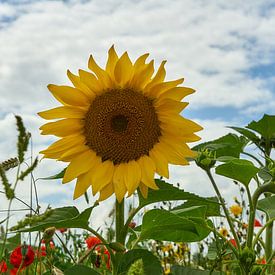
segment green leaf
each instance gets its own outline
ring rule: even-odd
[[[59,179],[63,178],[66,171],[66,168],[64,169],[60,172],[54,175],[49,177],[41,178],[43,180],[50,180]]]
[[[266,182],[270,181],[273,178],[269,171],[266,167],[263,167],[262,169],[261,167],[258,173],[259,177],[265,181]]]
[[[45,229],[50,227],[63,228],[79,228],[86,229],[88,226],[88,221],[91,214],[92,210],[96,205],[86,209],[81,213],[80,214],[76,207],[72,207],[72,206],[53,209],[49,216],[33,225],[31,227],[18,230],[21,232],[29,232],[45,230]]]
[[[162,275],[163,273],[161,265],[159,259],[150,252],[146,250],[142,249],[133,249],[124,254],[120,260],[117,274],[120,275],[126,275],[129,269],[134,262],[140,259],[142,259],[143,263],[144,274],[147,275]]]
[[[201,197],[197,195],[187,192],[176,187],[164,181],[156,179],[155,181],[159,189],[157,190],[148,189],[148,195],[146,199],[139,193],[139,206],[142,207],[146,206],[146,205],[158,202],[165,201],[186,200],[191,200],[189,199],[205,202],[207,199]]]
[[[216,174],[217,174],[236,180],[246,185],[248,185],[252,178],[256,175],[259,170],[251,161],[241,159],[237,159],[226,163],[219,166],[215,168]]]
[[[76,265],[72,267],[66,270],[65,269],[64,275],[74,275],[78,274],[85,275],[100,275],[100,273],[96,271],[96,270],[86,266],[82,265]]]
[[[208,220],[206,223],[204,216],[202,219],[195,216],[201,216],[205,210],[201,209],[198,212],[198,209],[191,208],[189,214],[187,209],[179,210],[173,213],[166,210],[154,209],[149,211],[143,216],[143,220],[141,228],[140,240],[153,239],[161,241],[188,242],[200,241],[206,237],[211,231],[206,227],[211,225]]]
[[[4,248],[8,250],[9,251],[10,251],[14,250],[17,246],[21,245],[21,235],[19,234],[17,234],[11,237],[6,240],[5,246]],[[4,242],[1,238],[0,241],[0,252],[2,248],[2,247],[4,243]]]
[[[188,208],[194,206],[206,206],[206,210],[205,215],[206,217],[215,216],[221,216],[220,209],[220,205],[218,202],[218,198],[216,197],[209,197],[204,199],[204,201],[193,199],[191,199],[187,201],[181,205],[177,206],[178,207],[173,208],[173,210],[180,209]]]
[[[217,275],[221,275],[226,274],[223,272],[219,272],[213,271],[211,274],[210,272],[209,270],[203,270],[195,269],[188,267],[176,265],[174,265],[173,267],[172,265],[171,271],[172,275],[208,275],[210,274]]]
[[[245,127],[253,130],[260,134],[260,135],[266,139],[270,140],[271,138],[275,138],[275,116],[265,114],[259,121],[253,121]]]
[[[218,139],[204,143],[198,145],[192,148],[192,150],[198,151],[200,150],[207,149],[215,152],[217,158],[225,156],[230,156],[234,157],[239,158],[240,154],[243,150],[243,149],[247,144],[247,140],[234,134],[230,133]]]
[[[257,208],[262,211],[266,213],[269,217],[271,220],[271,218],[275,218],[275,195],[269,197],[267,197],[258,201],[258,203]]]
[[[256,134],[249,130],[244,128],[238,127],[234,127],[230,126],[232,127],[228,127],[236,131],[244,136],[254,143],[258,143],[260,139],[259,138]]]

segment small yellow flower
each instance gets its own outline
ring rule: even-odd
[[[239,205],[235,204],[236,205],[232,205],[230,208],[230,212],[235,216],[239,216],[242,212],[242,207]]]
[[[219,231],[219,233],[225,237],[227,237],[229,235],[228,230],[224,227],[222,227]]]

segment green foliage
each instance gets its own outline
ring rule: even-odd
[[[253,177],[258,173],[259,169],[256,167],[254,165],[251,161],[240,159],[236,159],[225,163],[215,168],[217,169],[215,170],[218,175],[221,175],[238,181],[246,185],[248,185]]]
[[[144,215],[141,228],[141,232],[139,238],[140,240],[153,239],[161,241],[188,242],[199,241],[207,237],[211,230],[207,227],[212,225],[210,222],[205,220],[205,215],[206,207],[199,207],[195,208],[191,207],[193,208],[171,211],[155,209],[149,211]]]
[[[244,147],[248,144],[248,140],[243,137],[240,137],[234,134],[231,134],[231,133],[215,140],[203,143],[200,144],[192,148],[192,150],[199,151],[207,149],[211,151],[215,152],[216,158],[227,156],[230,156],[238,158],[240,157],[240,153],[242,152]]]
[[[0,163],[0,165],[4,170],[5,171],[6,171],[17,166],[18,166],[19,162],[18,163],[18,158],[14,157],[16,158],[11,158]]]
[[[0,176],[5,192],[6,198],[9,200],[13,199],[15,195],[14,194],[14,189],[11,188],[11,184],[10,184],[6,175],[5,171],[1,165],[0,166]]]
[[[24,160],[24,155],[27,150],[30,138],[30,133],[26,131],[23,121],[21,117],[17,115],[15,115],[17,128],[18,132],[18,139],[17,143],[18,157],[20,163],[22,163]]]
[[[60,179],[64,177],[66,170],[66,168],[64,169],[60,172],[54,175],[49,177],[42,178],[40,179],[47,180],[51,180]]]
[[[21,245],[21,235],[19,234],[17,234],[7,239],[5,243],[1,238],[0,241],[0,251],[2,251],[3,247],[3,245],[5,245],[4,249],[8,250],[6,251],[11,251],[17,247],[17,246]]]
[[[166,201],[187,200],[195,200],[199,203],[203,203],[207,201],[210,203],[216,203],[214,202],[206,199],[194,194],[187,192],[176,187],[170,184],[165,182],[166,181],[156,179],[155,181],[159,188],[158,190],[154,190],[150,189],[148,191],[148,197],[145,199],[139,192],[139,207],[143,207],[150,204],[158,202]]]
[[[226,274],[223,272],[217,272],[215,271],[210,273],[210,271],[208,270],[201,270],[188,267],[176,265],[174,265],[173,267],[172,265],[171,271],[172,275],[207,275],[211,274],[216,275],[221,275]]]
[[[25,171],[22,171],[18,179],[20,180],[24,180],[24,178],[28,175],[33,172],[33,171],[36,167],[38,163],[38,158],[36,158],[32,164],[32,165],[28,167]]]
[[[161,265],[159,259],[150,252],[148,250],[140,249],[133,249],[124,254],[123,255],[119,263],[117,275],[126,275],[128,271],[133,263],[140,259],[142,259],[143,263],[144,275],[150,275],[154,274],[155,275],[159,275],[163,274]]]
[[[272,196],[268,197],[267,197],[258,201],[258,203],[257,207],[259,210],[263,211],[267,214],[270,219],[275,218],[275,195]]]
[[[94,269],[83,265],[75,265],[70,268],[66,270],[65,269],[64,275],[74,275],[78,274],[85,275],[99,275],[101,274]]]
[[[76,207],[64,207],[60,208],[52,209],[51,213],[47,217],[40,220],[36,223],[32,224],[30,228],[21,229],[20,232],[29,232],[45,230],[45,229],[50,227],[63,228],[80,228],[87,229],[88,225],[88,221],[94,206],[88,208],[81,213],[80,214]]]
[[[221,216],[220,209],[220,205],[217,197],[207,197],[209,198],[204,198],[204,201],[200,199],[201,200],[194,199],[190,199],[188,200],[184,203],[172,209],[174,210],[188,208],[194,206],[206,206],[206,211],[205,213],[206,217],[217,216]]]
[[[275,116],[265,114],[259,121],[253,121],[246,126],[246,128],[256,131],[258,133],[264,138],[268,140],[270,140],[273,138],[275,138]]]

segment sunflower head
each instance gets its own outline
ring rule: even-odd
[[[138,187],[143,196],[147,196],[148,188],[157,189],[154,179],[155,172],[164,177],[169,178],[168,164],[185,165],[189,164],[186,158],[196,156],[186,144],[201,139],[194,133],[203,129],[194,122],[182,117],[180,113],[189,104],[180,101],[186,96],[194,92],[192,88],[178,87],[184,80],[165,81],[165,61],[162,62],[155,74],[153,61],[147,62],[148,53],[141,56],[133,63],[126,52],[119,58],[113,46],[108,51],[108,59],[104,70],[99,66],[91,55],[88,64],[90,71],[79,70],[78,75],[74,75],[69,70],[67,74],[74,87],[61,85],[49,85],[48,88],[52,94],[63,106],[38,113],[42,118],[56,121],[47,123],[40,128],[43,135],[54,135],[61,138],[41,152],[47,158],[55,159],[69,163],[63,179],[64,184],[77,178],[74,195],[74,199],[82,196],[91,185],[93,194],[100,193],[99,200],[103,200],[115,193],[117,200],[121,201],[126,194],[131,195]]]
[[[233,205],[229,208],[231,213],[235,216],[237,217],[238,216],[241,214],[243,209],[242,208],[239,204],[235,204]]]

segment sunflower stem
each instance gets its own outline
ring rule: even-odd
[[[119,203],[116,199],[115,208],[116,221],[115,226],[116,242],[118,242],[122,244],[123,245],[125,244],[124,225],[124,199]],[[117,274],[118,272],[118,267],[120,260],[123,255],[123,253],[121,252],[116,252],[115,257],[115,262],[113,262],[113,274]]]

